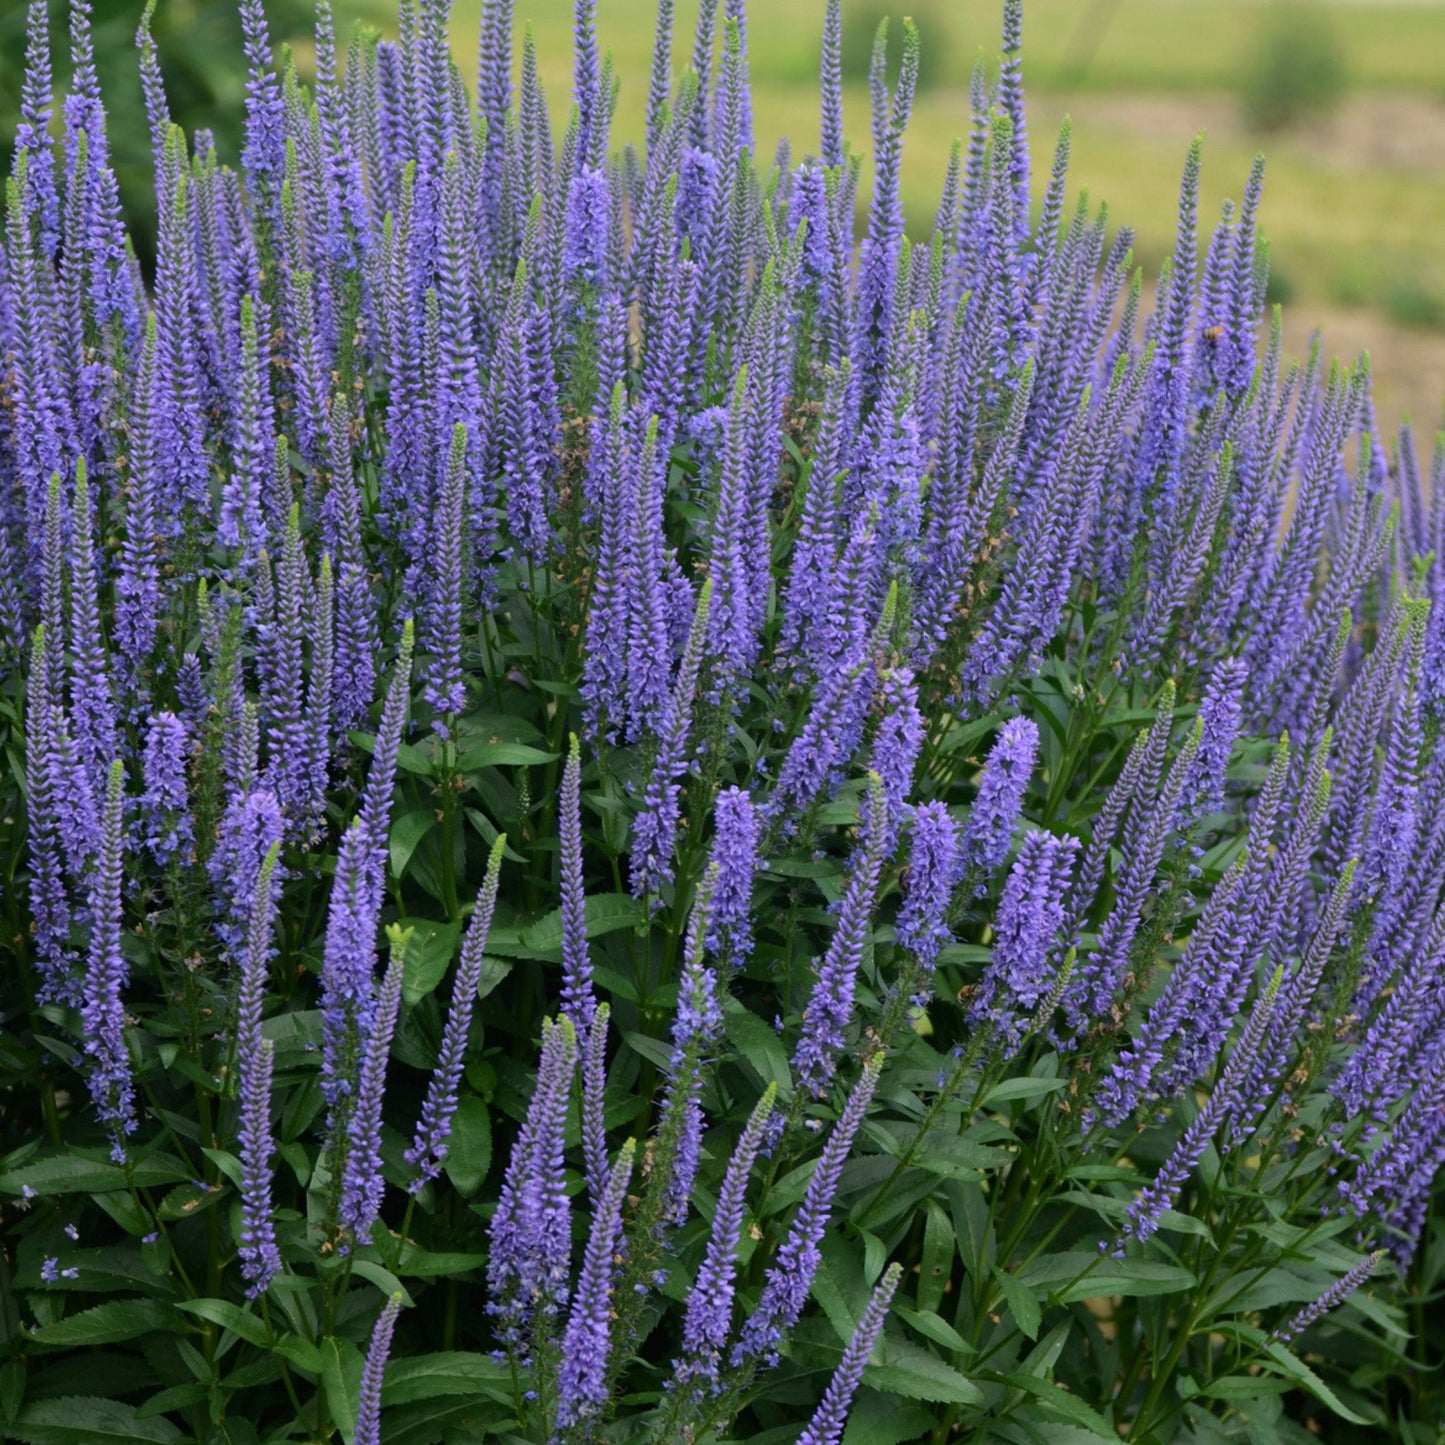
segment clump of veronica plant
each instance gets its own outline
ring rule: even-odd
[[[754,128],[744,0],[706,0],[690,40],[662,0],[649,75],[619,75],[578,0],[571,99],[548,109],[531,32],[516,36],[510,0],[484,0],[472,93],[453,64],[445,0],[404,0],[393,39],[363,26],[341,41],[321,0],[310,76],[276,53],[260,0],[239,4],[248,74],[240,155],[174,127],[147,13],[138,40],[159,233],[153,277],[141,276],[121,218],[86,3],[71,4],[71,86],[55,114],[45,4],[35,0],[0,262],[0,778],[6,1327],[0,1434],[22,1441],[808,1440],[913,1439],[1301,1440],[1330,1412],[1405,1441],[1441,1411],[1430,1339],[1410,1344],[1401,1293],[1427,1299],[1440,1271],[1429,1211],[1445,1148],[1445,451],[1378,434],[1367,363],[1288,362],[1265,300],[1261,162],[1202,239],[1199,143],[1185,157],[1177,244],[1145,300],[1129,232],[1071,188],[1067,125],[1046,178],[1030,173],[1019,0],[1006,0],[1001,62],[979,65],[931,230],[906,232],[902,185],[923,37],[908,21],[896,74],[880,29],[869,77],[869,163],[845,140],[839,0],[822,13],[818,142],[770,152]],[[645,131],[613,134],[615,87],[647,88]]]

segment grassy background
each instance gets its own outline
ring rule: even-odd
[[[1171,246],[1179,172],[1191,136],[1206,130],[1203,215],[1210,222],[1225,195],[1238,195],[1255,152],[1269,157],[1262,226],[1272,243],[1275,296],[1285,303],[1287,335],[1296,350],[1319,325],[1332,351],[1372,350],[1383,420],[1410,414],[1422,428],[1440,425],[1445,387],[1445,5],[1437,3],[1315,3],[1301,18],[1326,30],[1343,69],[1347,91],[1333,110],[1264,136],[1248,129],[1235,91],[1262,43],[1270,8],[1259,0],[1026,0],[1024,58],[1036,178],[1045,177],[1059,123],[1067,112],[1074,120],[1072,179],[1138,232],[1136,254],[1150,277]],[[921,234],[930,224],[951,142],[968,129],[967,77],[980,48],[996,66],[1000,0],[844,0],[851,48],[859,55],[878,15],[912,13],[923,31],[926,82],[905,148],[905,193],[910,229]],[[780,135],[792,138],[795,158],[817,141],[817,55],[823,0],[756,0],[750,8],[750,53],[758,147],[767,155]],[[614,137],[628,141],[639,137],[656,0],[599,0],[599,36],[623,79]],[[570,98],[570,0],[516,0],[517,21],[535,29],[542,77],[559,130]],[[474,76],[479,0],[457,0],[452,45],[464,76]],[[855,145],[867,145],[867,91],[860,75],[847,86],[845,117]],[[679,67],[689,53],[697,0],[678,0],[674,60]],[[371,0],[341,0],[337,20],[387,18]]]

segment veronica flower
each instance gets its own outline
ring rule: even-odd
[[[619,1244],[622,1234],[622,1207],[633,1167],[635,1140],[626,1141],[608,1176],[608,1183],[595,1204],[592,1225],[578,1280],[572,1298],[567,1327],[562,1340],[558,1385],[557,1429],[564,1430],[596,1414],[607,1402],[606,1381],[611,1363],[611,1338],[612,1300]]]
[[[141,802],[143,840],[158,863],[164,865],[191,842],[191,828],[187,805],[186,771],[189,753],[189,741],[185,724],[172,712],[164,711],[151,717],[143,755],[142,774],[144,786]]]
[[[798,1440],[798,1445],[840,1445],[849,1407],[878,1338],[902,1274],[902,1265],[895,1263],[888,1267],[872,1294],[820,1404]]]
[[[856,982],[871,931],[872,914],[882,868],[888,816],[880,781],[875,773],[871,778],[865,838],[843,896],[838,923],[817,972],[817,978],[804,1012],[801,1031],[794,1051],[793,1070],[799,1085],[818,1097],[829,1082],[845,1042],[845,1031],[852,1018]]]
[[[683,1355],[673,1363],[677,1381],[715,1378],[731,1328],[738,1250],[744,1217],[746,1191],[751,1172],[772,1120],[778,1087],[771,1082],[756,1104],[730,1158],[717,1201],[706,1252],[687,1298],[683,1334]]]
[[[741,966],[752,951],[751,899],[754,876],[760,865],[757,853],[763,824],[758,810],[744,790],[734,787],[721,790],[714,804],[715,835],[711,858],[717,869],[716,880],[712,889],[705,946],[732,969]]]
[[[1287,1343],[1344,1302],[1369,1279],[1386,1255],[1386,1250],[1375,1250],[1368,1254],[1325,1290],[1318,1298],[1302,1308],[1287,1322],[1274,1330],[1271,1337]]]
[[[409,1188],[414,1193],[438,1174],[448,1154],[451,1123],[456,1109],[470,1026],[485,962],[485,948],[497,901],[501,864],[507,836],[500,833],[490,853],[486,874],[465,933],[438,1057],[419,1116],[414,1139],[404,1156],[417,1172]]]
[[[1020,1042],[1024,1014],[1035,1007],[1049,992],[1058,971],[1051,965],[1066,921],[1064,902],[1079,849],[1078,839],[1041,832],[1027,833],[1004,887],[996,917],[992,953],[973,1002],[973,1017],[989,1020],[1004,1038],[1006,1050],[1013,1052]]]
[[[389,1296],[374,1326],[363,1366],[359,1390],[353,1445],[381,1445],[380,1419],[382,1391],[385,1367],[390,1350],[395,1324],[405,1296],[398,1289]]]
[[[1124,1232],[1143,1242],[1158,1230],[1162,1213],[1172,1205],[1186,1177],[1199,1162],[1218,1129],[1233,1110],[1248,1102],[1242,1096],[1243,1087],[1255,1066],[1271,1022],[1283,970],[1277,966],[1268,986],[1259,996],[1242,1033],[1218,1077],[1206,1103],[1184,1131],[1153,1181],[1130,1203]],[[1114,1252],[1122,1255],[1122,1244]]]
[[[354,1103],[347,1119],[348,1136],[337,1217],[345,1238],[364,1244],[369,1242],[371,1226],[379,1211],[385,1189],[381,1157],[381,1117],[387,1064],[400,1005],[404,961],[410,933],[392,924],[388,931],[391,942],[391,959],[372,1011],[360,1057]]]
[[[275,1235],[272,1206],[270,1157],[274,1147],[269,1118],[274,1048],[262,1033],[262,1009],[280,879],[277,863],[278,840],[270,846],[258,869],[241,970],[236,1023],[236,1052],[240,1113],[238,1130],[242,1177],[241,1200],[242,1228],[237,1248],[250,1297],[262,1295],[283,1266]]]
[[[937,957],[953,938],[947,919],[953,895],[962,875],[959,831],[942,802],[921,803],[912,814],[909,860],[904,885],[904,897],[895,926],[896,943],[911,954],[916,972],[913,976],[915,1006],[922,1007],[928,995]]]
[[[534,1320],[555,1315],[563,1299],[569,1264],[570,1215],[563,1169],[563,1138],[570,1081],[575,1065],[577,1036],[569,1018],[544,1022],[541,1063],[527,1116],[517,1140],[491,1223],[487,1312],[497,1319],[498,1336],[510,1350],[520,1345]]]
[[[735,1368],[751,1360],[775,1363],[779,1344],[799,1318],[821,1259],[819,1246],[827,1225],[843,1164],[875,1090],[883,1063],[883,1054],[875,1053],[866,1064],[829,1136],[787,1234],[765,1278],[762,1294],[729,1358]]]
[[[100,848],[88,896],[90,942],[82,988],[81,1015],[84,1033],[84,1051],[91,1061],[89,1088],[99,1117],[112,1136],[112,1156],[118,1164],[126,1160],[125,1138],[135,1131],[134,1082],[125,1034],[126,1017],[122,995],[130,973],[121,947],[124,835],[122,825],[124,771],[121,762],[114,762],[109,773],[102,816]]]
[[[964,833],[962,845],[966,867],[986,875],[998,867],[1007,855],[1014,827],[1020,815],[1024,795],[1036,761],[1039,743],[1038,727],[1029,718],[1017,717],[1004,724],[987,757]]]

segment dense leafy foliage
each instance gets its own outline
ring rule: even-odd
[[[160,223],[154,283],[145,286],[123,231],[84,3],[71,15],[72,81],[53,146],[45,6],[36,0],[0,272],[0,587],[5,873],[0,1420],[15,1441],[805,1440],[858,1441],[1296,1441],[1358,1429],[1424,1441],[1441,1407],[1422,1325],[1445,1262],[1428,1204],[1445,1148],[1445,774],[1436,745],[1445,693],[1445,447],[1425,478],[1407,429],[1390,454],[1376,431],[1367,365],[1287,364],[1265,314],[1259,165],[1198,254],[1199,145],[1186,158],[1177,247],[1145,309],[1127,232],[1067,193],[1068,128],[1036,215],[1025,138],[1018,3],[1005,6],[1002,67],[975,74],[973,132],[950,166],[930,241],[905,239],[898,184],[921,47],[910,24],[892,84],[881,32],[872,63],[872,204],[856,262],[851,229],[862,160],[842,139],[840,6],[825,9],[819,155],[755,159],[742,0],[704,3],[690,66],[674,79],[671,0],[662,0],[643,145],[610,150],[613,73],[577,0],[574,103],[557,145],[528,40],[513,96],[511,0],[487,0],[475,107],[450,61],[445,0],[404,0],[396,43],[359,30],[341,64],[322,0],[314,86],[275,68],[260,0],[240,4],[250,73],[238,166],[174,125],[149,31],[138,38]]]

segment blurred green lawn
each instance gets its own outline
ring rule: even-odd
[[[1269,157],[1262,225],[1272,244],[1275,294],[1285,302],[1290,339],[1299,348],[1312,325],[1323,324],[1331,350],[1372,349],[1385,420],[1411,413],[1423,427],[1438,425],[1445,391],[1445,3],[1348,3],[1316,6],[1333,32],[1350,89],[1335,112],[1262,138],[1241,121],[1233,86],[1262,20],[1261,0],[1026,0],[1024,58],[1036,179],[1045,178],[1059,121],[1068,112],[1074,120],[1072,180],[1138,233],[1136,253],[1150,277],[1172,244],[1179,171],[1191,136],[1205,128],[1204,219],[1210,222],[1224,196],[1237,196],[1256,150]],[[981,47],[995,67],[1001,0],[915,0],[911,5],[845,0],[844,11],[913,13],[934,75],[921,96],[905,152],[905,197],[911,231],[927,230],[953,138],[967,132],[967,73]],[[748,21],[756,136],[765,156],[787,134],[797,156],[817,143],[816,69],[823,0],[753,0]],[[639,138],[656,0],[599,0],[599,35],[623,79],[613,139]],[[570,0],[517,0],[518,58],[522,23],[532,24],[555,126],[562,126],[571,94]],[[474,77],[479,0],[457,0],[452,30],[454,53],[465,77]],[[846,124],[855,145],[867,147],[866,87],[855,79],[846,90]],[[689,54],[697,0],[678,0],[674,67]],[[337,21],[390,19],[372,0],[340,0]]]

